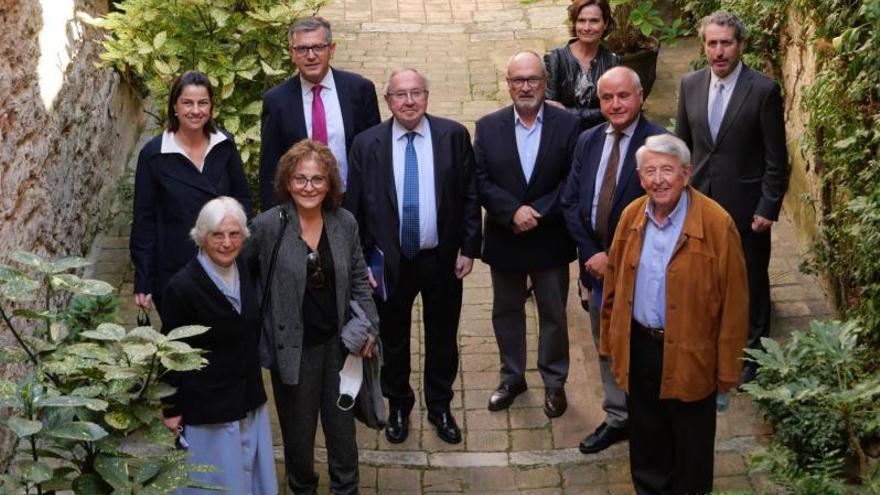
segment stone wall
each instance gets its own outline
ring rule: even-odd
[[[98,15],[107,10],[106,0],[0,0],[0,167],[0,263],[11,250],[24,249],[52,256],[71,254],[84,255],[107,218],[116,187],[143,123],[143,114],[140,97],[111,70],[96,70],[100,47],[96,42],[102,34],[72,19],[74,8]],[[0,345],[10,345],[13,339],[4,325],[0,324]],[[21,368],[0,368],[0,377],[17,374]],[[0,452],[3,443],[0,431]]]
[[[803,27],[811,25],[792,9],[788,17],[781,41],[782,51],[782,83],[785,96],[785,106],[787,129],[788,150],[792,167],[790,188],[785,198],[784,208],[795,225],[799,243],[806,250],[818,228],[817,208],[819,203],[821,178],[816,173],[815,158],[804,150],[804,138],[806,130],[806,113],[802,108],[805,89],[815,81],[817,63],[813,44],[811,40],[812,33],[810,29]]]

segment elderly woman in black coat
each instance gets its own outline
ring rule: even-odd
[[[187,236],[203,204],[219,196],[231,196],[240,202],[248,216],[251,210],[249,192],[240,156],[231,135],[217,128],[212,117],[213,103],[213,90],[207,75],[194,71],[187,71],[172,84],[167,105],[167,127],[163,133],[149,141],[140,151],[135,175],[133,219],[130,241],[130,253],[135,268],[134,289],[136,306],[148,309],[154,302],[160,307],[160,296],[168,279],[196,255],[196,249]]]
[[[186,339],[188,344],[205,350],[208,365],[200,370],[165,374],[163,379],[178,389],[174,395],[165,399],[165,424],[176,433],[180,431],[191,452],[188,462],[218,466],[216,472],[191,474],[197,481],[226,487],[229,493],[257,495],[276,495],[277,487],[267,402],[258,356],[259,324],[257,298],[245,264],[237,258],[249,233],[243,208],[235,199],[220,197],[205,203],[191,231],[191,238],[199,248],[198,254],[169,280],[160,309],[163,333],[184,325],[201,325],[210,327],[207,332]],[[207,493],[200,490],[186,489],[183,494]]]
[[[326,441],[331,492],[335,494],[358,494],[358,456],[353,412],[336,406],[340,393],[340,371],[349,353],[370,358],[378,327],[378,317],[372,297],[356,222],[351,213],[341,208],[342,183],[335,159],[328,147],[315,141],[302,140],[279,159],[274,183],[278,205],[255,217],[251,225],[253,234],[245,249],[260,287],[269,291],[260,348],[262,364],[271,369],[274,396],[283,438],[287,480],[294,493],[314,493],[319,480],[313,466],[316,425],[319,413]],[[339,333],[353,319],[368,328],[371,335],[361,349],[346,349]],[[356,302],[362,310],[353,311],[351,302]]]

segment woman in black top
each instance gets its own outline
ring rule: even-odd
[[[600,111],[596,84],[600,76],[608,69],[620,64],[620,58],[603,46],[602,41],[615,25],[608,0],[574,0],[568,8],[569,31],[573,38],[565,45],[551,50],[544,57],[548,78],[546,94],[547,103],[567,110],[581,117],[581,129],[585,130],[605,121]]]
[[[339,395],[340,371],[349,352],[342,343],[339,330],[353,317],[349,302],[356,301],[367,315],[364,322],[371,336],[357,355],[371,357],[374,337],[378,334],[378,318],[372,297],[356,222],[351,213],[341,208],[342,184],[336,161],[328,147],[315,141],[303,140],[295,145],[279,160],[274,183],[278,205],[255,217],[251,226],[252,235],[245,249],[260,288],[268,292],[260,345],[261,364],[271,370],[275,402],[283,439],[287,481],[294,493],[314,493],[318,482],[313,463],[316,425],[319,413],[326,441],[331,491],[335,494],[350,494],[358,492],[358,471],[354,416],[352,410],[343,411],[336,405]]]
[[[202,206],[210,200],[220,196],[230,196],[242,204],[246,214],[250,216],[251,206],[248,188],[240,157],[231,135],[217,128],[212,118],[213,90],[208,77],[200,72],[188,71],[175,80],[169,95],[167,113],[168,125],[164,132],[147,143],[140,152],[135,177],[133,219],[130,241],[130,251],[135,270],[134,284],[135,304],[146,309],[154,302],[159,305],[159,297],[170,277],[196,256],[196,246],[190,241],[188,234]]]

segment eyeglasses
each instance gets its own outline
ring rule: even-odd
[[[294,46],[293,50],[297,56],[306,56],[310,50],[317,56],[323,55],[324,53],[331,44],[320,44],[308,46]]]
[[[307,277],[309,285],[318,289],[323,289],[325,284],[325,279],[322,267],[320,255],[317,251],[308,252],[307,259]]]
[[[311,177],[306,177],[305,175],[297,174],[292,177],[292,181],[294,185],[298,188],[305,188],[307,184],[311,184],[312,188],[319,189],[324,186],[327,182],[327,178],[322,175],[315,175]]]
[[[533,89],[538,87],[545,79],[544,77],[532,77],[524,78],[519,77],[515,78],[507,78],[509,85],[516,89],[521,89],[527,85]]]
[[[212,243],[217,244],[221,244],[228,239],[231,242],[235,242],[240,241],[242,236],[241,231],[223,232],[211,232],[208,236],[208,240]]]
[[[419,88],[417,89],[396,91],[387,93],[387,96],[393,100],[399,102],[405,101],[409,97],[415,101],[421,100],[427,96],[429,92],[425,89],[421,89]]]

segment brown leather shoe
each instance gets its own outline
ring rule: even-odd
[[[516,397],[527,389],[527,385],[524,383],[511,385],[505,382],[502,382],[490,397],[488,404],[488,411],[498,411],[506,409],[510,406]]]
[[[553,418],[561,416],[567,410],[567,398],[563,387],[548,387],[545,391],[544,412],[548,417]]]

